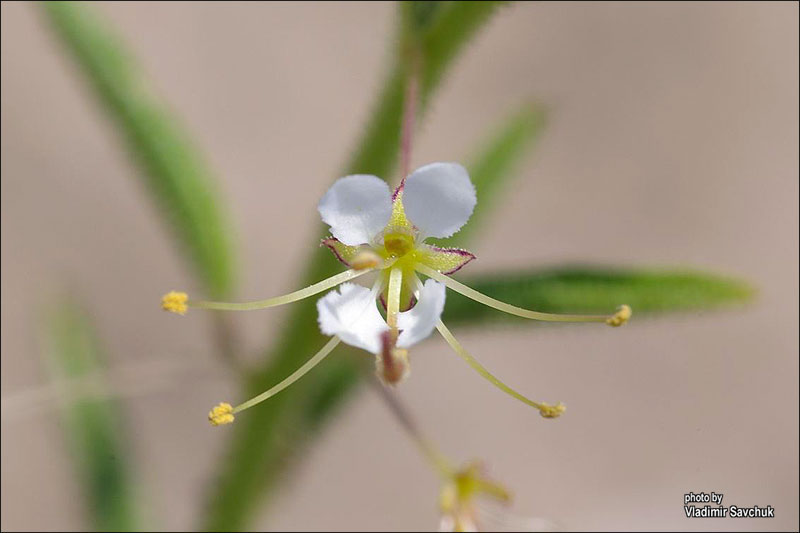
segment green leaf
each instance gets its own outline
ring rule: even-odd
[[[420,97],[424,108],[427,104],[433,88],[438,87],[447,70],[480,28],[486,24],[499,8],[510,3],[501,1],[453,1],[445,4],[430,21],[424,29],[421,38],[422,68]]]
[[[429,0],[412,0],[398,3],[400,10],[401,22],[403,25],[403,31],[409,36],[413,36],[415,40],[419,40],[424,34],[442,11],[448,7],[448,2]]]
[[[477,276],[464,276],[460,281],[481,292],[495,298],[524,308],[553,313],[567,313],[612,314],[618,305],[627,304],[633,308],[634,320],[649,314],[706,310],[747,303],[754,295],[754,289],[742,280],[699,271],[687,270],[616,268],[581,266],[565,266],[517,272],[499,273]],[[447,324],[460,325],[484,324],[492,319],[519,323],[528,322],[490,308],[448,290],[448,299],[443,319]]]
[[[223,469],[213,485],[207,507],[208,514],[202,529],[219,530],[244,530],[257,509],[260,497],[267,496],[284,482],[282,474],[353,390],[363,374],[372,368],[372,358],[343,347],[289,389],[238,417],[233,428],[234,435]],[[464,47],[497,9],[497,2],[447,2],[415,31],[422,31],[422,37],[410,35],[401,7],[399,44],[395,52],[395,64],[390,70],[375,108],[344,174],[367,173],[388,178],[395,165],[399,149],[404,93],[410,58],[407,47],[410,39],[421,51],[420,62],[424,65],[420,93],[423,103],[429,101],[447,69]],[[288,376],[325,343],[318,329],[314,300],[295,303],[283,334],[263,367],[251,376],[242,393],[242,400],[254,396]],[[313,252],[299,286],[303,286],[323,279],[339,271],[342,266],[323,250]],[[426,105],[419,108],[420,118],[424,113]]]
[[[130,531],[141,527],[136,507],[130,476],[130,467],[122,414],[109,391],[109,387],[104,378],[104,359],[93,329],[85,312],[70,300],[64,300],[50,316],[47,325],[47,364],[61,401],[65,433],[83,489],[88,515],[96,531]]]
[[[364,173],[376,175],[388,180],[395,165],[399,149],[405,91],[409,73],[413,68],[415,54],[419,54],[420,74],[420,105],[417,113],[422,117],[427,109],[427,104],[447,71],[458,55],[477,32],[505,2],[460,2],[434,2],[435,6],[425,6],[429,3],[400,2],[397,45],[394,64],[389,71],[376,105],[368,121],[360,142],[347,165],[345,174]]]
[[[44,2],[43,8],[52,26],[79,68],[81,74],[87,78],[142,170],[145,185],[176,233],[183,249],[206,289],[215,297],[230,291],[233,281],[232,243],[227,235],[229,225],[218,200],[219,194],[213,175],[187,135],[168,111],[149,91],[147,81],[124,46],[122,41],[95,12],[93,6],[71,2]]]

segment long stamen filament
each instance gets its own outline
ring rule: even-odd
[[[415,270],[444,284],[450,289],[487,306],[509,314],[529,319],[552,322],[605,322],[610,324],[609,320],[613,319],[617,315],[588,315],[566,314],[557,314],[534,311],[518,307],[495,299],[481,293],[425,265],[419,263],[415,265]]]
[[[240,412],[266,400],[274,396],[290,386],[306,374],[324,359],[341,341],[338,336],[334,336],[310,359],[293,373],[275,386],[247,401],[233,408],[232,413],[234,414]]]
[[[553,406],[543,402],[536,402],[515,391],[492,374],[484,367],[470,354],[464,349],[440,319],[436,327],[441,334],[455,352],[468,364],[485,379],[507,394],[522,402],[539,410],[541,415],[547,418],[554,418],[558,416],[565,410],[564,406],[560,404]]]
[[[263,309],[290,303],[312,296],[325,291],[347,281],[354,279],[371,271],[371,269],[360,270],[350,269],[302,289],[293,292],[288,294],[263,300],[249,302],[237,303],[209,301],[191,301],[186,302],[187,307],[216,310],[242,311]]]

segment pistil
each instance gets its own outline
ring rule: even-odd
[[[402,287],[402,269],[398,267],[393,267],[390,272],[388,287],[387,302],[387,323],[393,335],[393,342],[396,342],[398,333],[397,326],[397,316],[399,312],[401,291]]]

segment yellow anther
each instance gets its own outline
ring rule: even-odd
[[[383,264],[381,257],[376,253],[369,250],[363,250],[350,260],[351,267],[355,270],[362,270],[376,268]]]
[[[566,411],[566,407],[564,404],[560,402],[553,406],[543,402],[540,405],[540,415],[545,418],[557,418]]]
[[[609,317],[606,321],[607,324],[613,327],[618,327],[626,323],[630,318],[632,314],[632,309],[627,305],[621,305],[613,316]]]
[[[229,404],[223,402],[214,407],[208,414],[208,419],[212,426],[222,425],[232,423],[234,420],[233,407]]]
[[[188,308],[187,304],[188,296],[186,293],[182,292],[171,291],[163,296],[162,299],[161,305],[164,310],[178,314],[183,315],[187,312]]]

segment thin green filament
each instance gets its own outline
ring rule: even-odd
[[[541,411],[545,408],[543,405],[528,398],[514,390],[492,374],[484,367],[470,354],[464,349],[440,319],[435,327],[458,355],[477,372],[485,379],[504,392],[518,400]]]
[[[371,269],[357,270],[350,269],[302,289],[293,292],[285,295],[263,300],[248,302],[238,303],[207,301],[190,301],[186,304],[192,308],[233,311],[243,311],[264,309],[290,303],[301,300],[325,291],[347,281],[352,280],[371,271]]]
[[[237,406],[233,410],[234,414],[240,412],[266,400],[274,396],[287,388],[301,378],[329,355],[336,346],[341,342],[339,336],[334,336],[315,355],[293,373],[282,381],[268,390],[245,402]]]
[[[415,270],[431,278],[444,284],[450,289],[487,306],[509,314],[529,319],[552,322],[606,322],[610,316],[598,315],[556,314],[528,310],[495,299],[481,293],[435,270],[420,263],[415,264]]]

